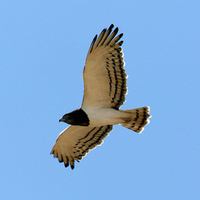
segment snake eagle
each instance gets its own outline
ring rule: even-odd
[[[113,124],[119,124],[138,133],[142,132],[144,128],[149,122],[148,118],[150,118],[149,112],[150,108],[148,106],[140,108],[127,110],[119,110],[120,106],[125,102],[125,96],[127,92],[127,76],[124,67],[124,61],[121,44],[124,42],[119,40],[123,37],[123,33],[116,36],[118,32],[118,27],[112,32],[114,25],[113,24],[107,29],[103,29],[99,36],[95,36],[90,46],[86,60],[83,73],[84,87],[84,95],[82,105],[80,108],[64,115],[59,121],[68,123],[70,126],[60,133],[51,152],[54,156],[58,158],[59,162],[64,162],[65,167],[71,166],[74,170],[74,162],[82,159],[89,151],[97,146],[102,144],[103,140],[113,128]]]

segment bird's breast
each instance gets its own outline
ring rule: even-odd
[[[121,122],[120,117],[120,112],[117,110],[110,108],[100,108],[96,109],[96,108],[91,109],[84,108],[84,109],[82,108],[87,115],[89,119],[90,123],[89,126],[93,126],[94,127],[99,126],[110,125],[119,124]]]

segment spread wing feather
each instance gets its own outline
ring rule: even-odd
[[[64,162],[65,166],[65,167],[69,167],[69,162],[72,169],[74,168],[74,160],[78,161],[82,159],[90,150],[103,143],[103,140],[113,128],[113,126],[111,125],[106,125],[108,126],[94,127],[74,126],[70,126],[62,132],[60,134],[57,139],[55,144],[52,149],[51,154],[55,154],[53,156],[58,158],[59,162]]]
[[[124,41],[119,41],[123,35],[123,34],[116,36],[118,32],[118,27],[112,32],[114,25],[112,24],[107,31],[105,28],[101,33],[97,39],[97,34],[94,38],[89,49],[83,73],[84,85],[84,96],[82,106],[82,108],[87,107],[96,107],[94,108],[111,107],[117,109],[124,103],[125,99],[125,95],[127,91],[126,80],[127,76],[124,69],[124,62],[122,50],[121,46]]]

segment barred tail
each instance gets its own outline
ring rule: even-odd
[[[138,133],[140,133],[144,130],[144,126],[148,124],[149,123],[149,119],[147,119],[151,117],[151,115],[149,115],[150,109],[151,108],[147,106],[145,107],[134,109],[127,110],[123,110],[119,111],[122,112],[124,116],[123,119],[125,121],[119,124]]]

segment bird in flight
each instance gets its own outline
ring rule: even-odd
[[[134,109],[124,110],[118,110],[125,101],[125,96],[127,92],[127,76],[123,66],[125,65],[121,46],[123,42],[121,39],[123,34],[117,35],[118,31],[118,27],[113,30],[114,26],[113,24],[107,29],[103,29],[99,36],[95,36],[90,46],[83,71],[84,89],[84,95],[82,105],[80,108],[64,115],[58,122],[64,122],[70,124],[70,126],[60,133],[52,149],[51,154],[58,158],[59,162],[64,162],[65,167],[71,166],[71,169],[74,169],[74,162],[82,159],[89,151],[97,146],[102,144],[103,140],[113,128],[113,125],[119,124],[140,134],[144,130],[144,126],[148,124],[151,116],[149,113],[150,109],[148,106]]]

